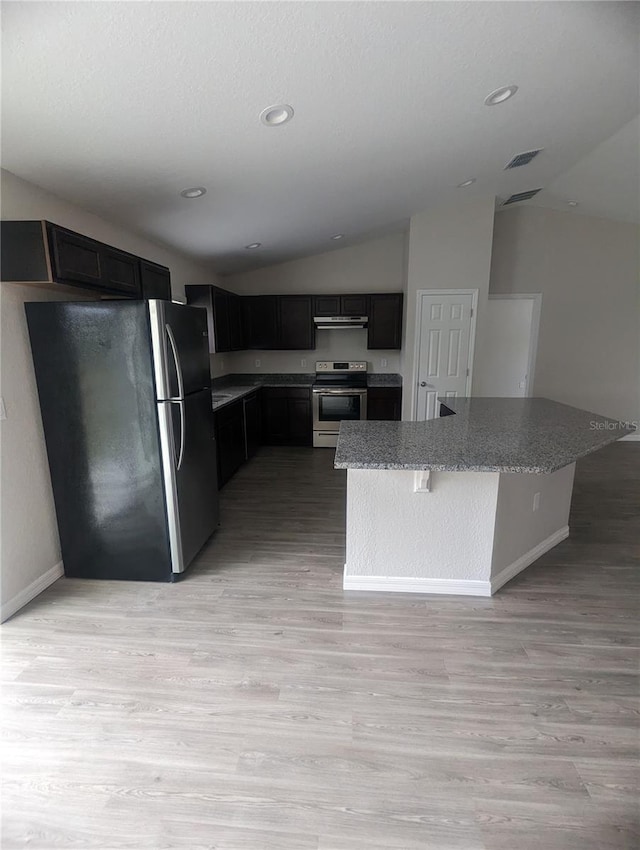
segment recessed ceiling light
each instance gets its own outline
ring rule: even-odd
[[[267,126],[279,126],[289,121],[294,116],[294,110],[290,105],[284,104],[280,104],[268,107],[261,112],[260,117],[261,122]]]
[[[574,200],[570,200],[566,203],[571,207],[576,207],[578,206],[578,202]]]
[[[251,243],[245,246],[246,249],[256,249],[260,247],[261,247],[262,243],[258,242],[254,242],[256,243]]]
[[[457,184],[456,188],[465,188],[475,183],[476,182],[476,178],[471,178],[464,181],[459,184]]]
[[[333,240],[339,240],[343,238],[344,236],[345,235],[340,233],[338,234],[332,235],[330,238]]]
[[[514,84],[502,87],[491,92],[484,100],[484,104],[488,106],[498,105],[503,103],[514,95],[518,90],[518,86]]]
[[[207,192],[206,188],[202,187],[195,187],[182,190],[180,193],[181,196],[187,199],[193,199],[198,198],[202,196]]]

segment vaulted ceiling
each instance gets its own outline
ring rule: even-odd
[[[507,194],[547,186],[550,203],[559,204],[590,181],[577,164],[638,115],[638,4],[610,2],[370,2],[12,2],[3,4],[2,164],[7,169],[71,201],[212,264],[221,271],[234,271],[321,251],[396,227],[417,211],[477,194]],[[296,113],[289,123],[271,128],[258,118],[266,106],[289,103]],[[492,89],[515,83],[519,92],[504,104],[487,108],[482,101]],[[545,149],[528,167],[505,172],[503,167],[514,154],[540,147]],[[628,218],[628,200],[618,203],[614,187],[601,213]],[[203,198],[184,200],[179,191],[197,185],[208,189]],[[590,207],[598,214],[598,194],[592,183]],[[476,180],[468,189],[455,188],[468,177]],[[340,244],[329,240],[336,232],[345,234]],[[263,245],[254,251],[243,247],[255,241]]]

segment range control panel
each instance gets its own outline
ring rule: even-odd
[[[367,361],[316,361],[316,372],[367,372]]]

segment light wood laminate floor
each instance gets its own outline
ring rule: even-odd
[[[2,848],[145,850],[609,850],[638,848],[638,602],[640,551],[640,446],[630,443],[614,445],[579,463],[569,538],[490,598],[343,593],[345,473],[333,471],[331,450],[263,449],[222,492],[222,526],[182,583],[167,585],[61,579],[3,627],[4,687],[4,775]]]

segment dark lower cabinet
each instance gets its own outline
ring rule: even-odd
[[[402,387],[369,387],[367,391],[367,419],[372,421],[389,420],[401,420],[401,414],[402,392]]]
[[[256,392],[243,398],[245,438],[245,459],[248,460],[253,457],[259,447],[261,440],[261,407],[258,392]]]
[[[215,413],[218,463],[218,483],[219,489],[229,481],[246,459],[244,420],[244,409],[242,400],[231,403]]]
[[[311,404],[311,393],[310,389],[298,387],[267,387],[262,389],[262,442],[269,445],[311,445],[313,436]]]

